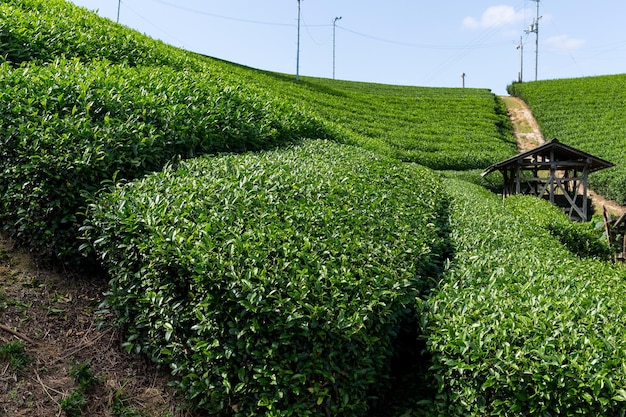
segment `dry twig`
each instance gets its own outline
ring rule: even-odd
[[[74,355],[84,349],[94,344],[104,336],[112,331],[112,328],[109,328],[92,340],[85,343],[75,349],[71,351],[67,354],[57,359],[55,362],[59,362],[64,360]]]
[[[1,324],[0,325],[0,330],[4,330],[4,331],[9,333],[18,338],[23,340],[28,343],[33,345],[37,345],[37,342],[34,341],[27,336],[21,333],[16,331],[5,325]]]

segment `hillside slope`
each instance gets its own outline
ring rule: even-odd
[[[305,78],[297,84],[292,77],[260,71],[193,54],[167,46],[61,0],[17,0],[0,2],[3,29],[1,39],[6,48],[5,61],[0,67],[0,135],[3,139],[0,163],[0,222],[10,237],[34,250],[44,259],[73,267],[86,261],[79,251],[86,201],[112,182],[139,178],[176,158],[187,158],[209,153],[256,151],[281,146],[303,139],[328,139],[356,145],[392,157],[437,169],[456,170],[481,169],[509,155],[515,144],[502,103],[487,90],[400,87]],[[67,35],[62,36],[59,28],[67,28]]]
[[[626,74],[616,75],[520,83],[509,86],[509,92],[527,102],[540,125],[544,135],[548,138],[556,137],[563,142],[612,162],[618,166],[590,176],[590,185],[595,191],[622,204],[626,204],[626,153],[624,144],[626,143],[626,92],[623,87],[626,82]]]
[[[294,77],[260,71],[176,50],[59,0],[8,0],[0,3],[3,42],[8,51],[0,70],[2,227],[21,243],[32,237],[52,257],[88,256],[108,269],[106,276],[52,275],[34,266],[16,267],[20,252],[12,246],[0,254],[1,278],[0,306],[1,404],[9,415],[191,415],[176,406],[188,401],[205,415],[322,415],[362,417],[382,409],[390,416],[560,414],[617,415],[625,399],[624,270],[603,261],[607,246],[591,223],[574,224],[543,200],[518,198],[505,201],[482,188],[447,178],[433,169],[472,173],[515,153],[515,143],[502,102],[487,90],[419,88]],[[142,352],[174,373],[167,378],[143,361],[114,349],[121,344],[129,352]],[[178,399],[166,387],[166,378],[182,390]],[[395,390],[399,380],[405,386],[400,396]]]

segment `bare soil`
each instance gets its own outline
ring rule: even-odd
[[[61,402],[80,387],[69,372],[79,365],[88,365],[95,377],[95,387],[83,396],[86,401],[82,415],[97,417],[121,416],[190,417],[192,413],[178,406],[183,403],[168,386],[167,374],[139,356],[125,353],[121,348],[121,338],[118,330],[106,324],[112,318],[104,317],[105,326],[98,326],[101,318],[95,315],[107,285],[103,277],[83,276],[67,273],[57,273],[37,267],[29,253],[14,249],[11,242],[0,236],[0,348],[12,342],[24,343],[28,366],[16,370],[9,362],[11,355],[0,355],[0,416],[25,416],[54,417],[67,415],[61,406]]]
[[[524,152],[543,144],[545,140],[537,122],[533,116],[531,111],[524,101],[516,97],[508,96],[502,96],[501,98],[505,104],[511,120],[517,140],[519,152]]]

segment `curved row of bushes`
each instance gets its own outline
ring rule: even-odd
[[[0,4],[0,53],[4,61],[16,67],[25,62],[47,63],[62,58],[70,59],[77,58],[87,61],[92,60],[107,60],[113,63],[134,66],[144,65],[153,66],[167,65],[179,69],[187,69],[200,66],[189,54],[137,33],[65,0],[3,0]]]
[[[0,224],[15,238],[46,258],[55,258],[71,263],[76,261],[78,243],[76,239],[87,199],[107,181],[135,178],[160,168],[174,156],[192,157],[206,153],[231,152],[266,149],[289,142],[298,137],[327,137],[332,134],[317,120],[286,101],[266,96],[241,86],[235,86],[201,72],[172,70],[167,67],[124,67],[96,61],[88,63],[61,60],[44,66],[31,65],[14,68],[7,64],[0,65],[0,192],[3,197],[0,203]]]
[[[444,224],[445,198],[433,172],[328,141],[309,141],[301,145],[281,151],[193,159],[179,163],[101,197],[91,208],[88,235],[112,278],[106,306],[116,313],[126,332],[128,350],[144,353],[171,367],[189,398],[200,408],[219,415],[264,416],[363,415],[371,399],[384,391],[399,329],[414,317],[414,301],[438,274],[445,242]]]
[[[294,98],[310,105],[311,110],[322,119],[334,124],[344,132],[344,136],[351,144],[407,162],[412,162],[437,170],[454,170],[483,169],[516,153],[517,147],[508,116],[501,100],[487,89],[454,89],[419,87],[405,87],[321,79],[304,78],[300,84],[284,84],[281,88]]]
[[[448,188],[452,196],[451,213],[452,244],[457,252],[437,292],[424,305],[423,324],[428,350],[432,357],[431,376],[438,386],[435,414],[460,416],[587,415],[619,416],[624,414],[626,369],[623,365],[626,357],[626,341],[623,336],[626,320],[624,268],[590,258],[580,258],[568,251],[547,229],[559,229],[559,219],[565,216],[546,202],[532,197],[511,197],[502,202],[498,197],[479,187],[454,181]],[[581,229],[578,236],[589,237],[589,232]]]
[[[8,0],[0,3],[0,42],[5,62],[0,69],[1,125],[0,191],[4,196],[0,205],[0,224],[12,237],[47,259],[56,259],[67,265],[78,263],[76,229],[81,226],[85,202],[106,181],[137,178],[162,166],[174,156],[191,157],[207,153],[265,149],[301,138],[332,138],[437,169],[483,168],[514,151],[512,134],[506,129],[505,116],[490,91],[398,87],[311,79],[296,84],[292,79],[194,55],[157,42],[63,0]]]

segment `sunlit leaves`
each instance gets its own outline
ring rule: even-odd
[[[186,158],[208,153],[259,150],[281,145],[303,136],[325,135],[326,131],[319,122],[284,100],[266,97],[259,93],[195,71],[178,71],[165,67],[144,67],[132,68],[101,62],[82,63],[78,61],[59,60],[48,65],[11,68],[7,63],[0,66],[0,180],[0,190],[3,196],[0,206],[0,221],[13,237],[45,256],[75,263],[77,252],[76,232],[81,223],[86,197],[100,189],[105,181],[136,178],[158,169],[175,156]]]
[[[550,229],[561,224],[566,217],[545,201],[531,197],[500,198],[467,183],[453,181],[448,188],[454,198],[451,207],[452,240],[456,253],[437,293],[425,305],[424,323],[429,351],[434,356],[430,374],[438,382],[439,392],[437,405],[442,415],[620,415],[622,408],[620,388],[626,383],[626,346],[622,332],[626,325],[624,269],[604,262],[576,257],[550,233]]]
[[[235,403],[244,415],[311,415],[363,415],[369,396],[384,386],[394,349],[393,340],[403,322],[410,318],[415,299],[437,273],[444,242],[440,214],[447,204],[432,172],[331,142],[314,141],[286,150],[252,154],[203,158],[182,162],[102,197],[92,210],[90,237],[113,278],[108,302],[129,332],[128,348],[143,351],[172,366],[187,394],[208,411],[227,413]]]

